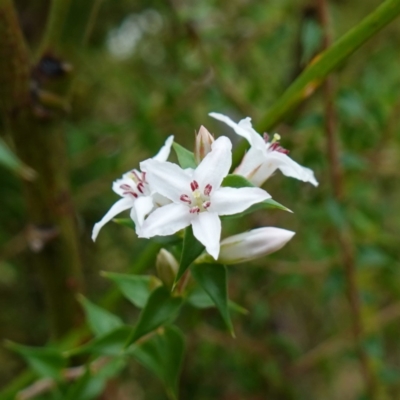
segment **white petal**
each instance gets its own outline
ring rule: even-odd
[[[157,192],[175,202],[179,203],[182,194],[190,194],[191,192],[190,186],[191,178],[189,174],[188,174],[177,165],[169,162],[162,162],[152,159],[148,159],[140,164],[142,171],[146,171],[146,180],[149,184],[153,192]]]
[[[245,177],[250,180],[251,178],[257,171],[264,162],[266,156],[264,152],[255,148],[256,147],[251,147],[247,153],[244,156],[240,165],[235,169],[234,173]]]
[[[221,226],[221,222],[217,214],[217,213],[205,211],[198,214],[194,217],[192,221],[193,233],[197,240],[205,246],[206,250],[214,259],[218,258],[220,246]]]
[[[170,235],[190,225],[193,214],[190,214],[189,208],[185,205],[172,203],[154,210],[143,223],[139,237],[149,238],[155,236],[163,236]]]
[[[250,145],[260,149],[260,150],[265,149],[265,143],[262,137],[254,130],[252,126],[250,117],[243,119],[237,123],[236,123],[228,117],[222,114],[213,112],[209,114],[210,116],[221,121],[225,123],[229,126],[239,135],[245,138],[250,144]]]
[[[318,182],[316,180],[313,172],[311,169],[304,167],[300,165],[294,161],[288,156],[286,154],[275,151],[270,151],[268,154],[263,164],[256,172],[250,180],[258,186],[261,186],[263,182],[270,177],[275,170],[278,169],[286,176],[298,179],[305,182],[309,182],[315,186],[318,186]]]
[[[247,187],[243,188],[238,188],[222,187],[212,195],[210,199],[211,203],[209,210],[217,213],[220,215],[233,215],[244,211],[252,205],[271,198],[271,197],[265,190],[258,188],[251,188]]]
[[[229,172],[232,161],[232,143],[227,137],[221,136],[212,143],[212,149],[201,162],[194,172],[193,179],[197,181],[202,190],[206,185],[210,184],[214,190],[219,188],[223,179]]]
[[[294,232],[279,228],[269,227],[265,227],[256,229],[240,234],[229,237],[221,241],[221,249],[218,261],[225,264],[232,264],[244,262],[270,254],[280,249],[294,236]]]
[[[153,200],[151,196],[142,196],[135,200],[130,215],[135,224],[136,232],[139,234],[142,225],[147,214],[149,214],[153,208]]]
[[[159,151],[153,158],[153,160],[161,161],[165,161],[168,159],[170,152],[172,144],[173,144],[174,136],[173,137],[172,135],[168,137],[164,145]]]
[[[92,240],[95,241],[98,234],[100,230],[103,226],[117,215],[123,211],[128,209],[132,207],[135,201],[135,199],[127,198],[123,198],[119,200],[118,200],[109,210],[99,222],[94,225],[92,233]]]

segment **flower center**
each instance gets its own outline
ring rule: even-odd
[[[286,154],[289,154],[289,150],[288,150],[284,148],[280,145],[281,136],[279,134],[275,133],[271,142],[269,144],[269,137],[268,133],[264,133],[263,138],[264,136],[264,140],[268,145],[268,151],[275,151]]]
[[[209,184],[205,186],[202,192],[199,187],[198,182],[194,180],[190,184],[190,188],[192,192],[190,195],[186,194],[182,194],[180,197],[180,200],[188,205],[191,214],[197,214],[201,212],[207,211],[211,204],[210,199],[210,195],[213,187]]]
[[[133,185],[126,183],[120,185],[120,189],[124,190],[123,195],[130,195],[137,198],[142,195],[148,195],[148,185],[146,181],[146,172],[140,172],[133,170],[127,174],[127,178],[131,179],[133,181]]]

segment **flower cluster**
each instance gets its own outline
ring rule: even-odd
[[[300,166],[287,155],[288,151],[281,147],[279,135],[275,134],[271,142],[266,134],[263,139],[252,127],[250,118],[246,118],[237,123],[222,114],[210,113],[210,115],[232,127],[237,134],[248,140],[250,147],[239,166],[235,169],[234,174],[243,176],[256,186],[235,188],[222,186],[223,180],[229,173],[232,162],[232,143],[225,135],[215,139],[202,125],[196,138],[194,157],[198,167],[183,169],[178,165],[167,161],[173,141],[173,136],[169,137],[157,155],[140,163],[140,170],[132,170],[113,183],[113,190],[121,197],[94,227],[92,237],[95,240],[101,228],[109,221],[122,211],[130,209],[130,215],[135,224],[136,232],[139,237],[147,238],[170,235],[191,225],[196,239],[203,244],[208,254],[214,259],[224,263],[241,262],[268,254],[281,248],[293,237],[294,233],[283,229],[275,228],[261,228],[225,239],[221,242],[221,216],[241,213],[253,205],[272,198],[267,192],[259,187],[278,169],[285,175],[318,185],[313,173],[310,169]]]

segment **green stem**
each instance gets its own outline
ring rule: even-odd
[[[317,56],[303,72],[264,115],[257,125],[258,132],[265,132],[270,130],[275,126],[291,111],[300,103],[314,93],[331,71],[337,67],[369,39],[391,22],[400,14],[400,0],[386,0],[375,10],[370,14],[356,26],[338,40],[328,49]],[[237,148],[234,154],[233,161],[234,166],[238,165],[245,151],[248,147],[247,142],[243,141]]]

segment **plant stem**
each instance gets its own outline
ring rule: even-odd
[[[37,180],[23,182],[24,195],[26,201],[28,218],[28,243],[31,249],[31,263],[41,277],[44,295],[49,317],[51,337],[57,338],[62,336],[80,321],[79,307],[74,294],[82,290],[83,283],[79,245],[79,240],[75,214],[70,197],[68,169],[66,158],[66,148],[62,132],[62,122],[58,117],[51,120],[38,119],[34,111],[35,104],[31,91],[31,62],[30,55],[21,31],[13,4],[11,0],[0,0],[0,88],[1,114],[13,140],[18,157],[37,172]]]
[[[345,271],[347,286],[347,295],[349,303],[352,323],[352,332],[354,344],[357,352],[366,389],[370,400],[374,400],[378,399],[378,382],[370,358],[363,345],[363,340],[365,335],[365,331],[362,316],[362,307],[359,294],[359,288],[357,282],[357,271],[354,254],[352,235],[348,225],[337,232],[342,261]],[[328,76],[323,85],[323,89],[325,116],[326,149],[329,163],[330,173],[330,182],[332,189],[334,198],[337,203],[342,203],[344,192],[342,174],[340,164],[339,147],[337,133],[337,117],[334,102],[334,96],[335,92],[334,83],[334,75]],[[319,17],[323,33],[323,44],[324,50],[328,49],[332,43],[332,38],[327,0],[317,0],[317,5],[319,13]]]

